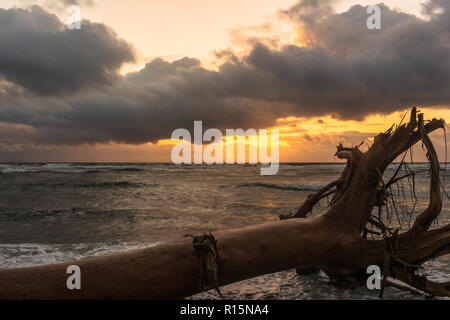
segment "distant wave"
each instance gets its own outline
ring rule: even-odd
[[[105,172],[140,172],[150,170],[183,170],[214,169],[221,168],[226,169],[230,167],[218,165],[214,166],[202,165],[175,165],[171,163],[0,163],[0,173],[5,174],[36,173],[58,173],[77,174],[82,173],[93,174]],[[313,170],[320,170],[322,173],[329,169],[333,172],[341,172],[346,163],[280,163],[280,168],[289,171],[297,171],[304,174]],[[413,164],[408,164],[411,169],[420,172],[427,172],[429,169],[429,163],[415,163]],[[395,163],[388,167],[389,170],[395,170],[399,164]],[[447,171],[450,171],[450,164],[447,164]],[[444,170],[444,163],[441,163],[441,169]],[[234,165],[240,167],[245,167],[248,165]]]
[[[156,184],[150,184],[133,182],[125,181],[119,181],[115,182],[109,182],[91,183],[74,185],[77,187],[81,187],[90,188],[90,187],[95,188],[99,187],[103,188],[112,187],[138,187],[159,186]]]
[[[0,164],[0,172],[5,174],[12,173],[47,173],[45,172],[53,173],[51,172],[58,173],[93,173],[110,171],[117,172],[137,172],[144,171],[144,168],[139,168],[135,166],[106,165],[85,165],[63,164],[55,164],[33,165],[2,164]]]
[[[144,169],[128,167],[124,167],[122,168],[119,167],[115,168],[98,168],[86,170],[83,172],[89,173],[93,173],[109,171],[122,172],[139,172],[144,171]]]
[[[111,169],[109,170],[116,171],[122,171],[133,172],[137,172],[144,171],[144,169],[131,167],[125,167],[123,168],[117,168]]]
[[[48,184],[43,183],[29,184],[29,186],[34,186],[57,187],[64,187],[85,188],[108,188],[121,187],[123,188],[128,187],[132,188],[145,187],[153,187],[160,186],[157,184],[151,184],[135,182],[125,181],[108,181],[106,182],[87,183],[83,184],[70,184],[66,183]]]
[[[280,168],[316,168],[314,167],[322,168],[339,169],[343,167],[345,167],[346,163],[321,163],[323,164],[315,163],[279,163]]]
[[[253,183],[243,183],[238,185],[241,187],[262,187],[276,189],[285,190],[306,191],[317,191],[323,188],[326,185],[318,184],[276,184],[266,183],[257,182]]]

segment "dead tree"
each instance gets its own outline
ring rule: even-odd
[[[179,241],[155,247],[54,265],[6,270],[0,271],[0,299],[144,299],[181,298],[205,290],[256,276],[293,268],[320,268],[333,278],[357,285],[364,285],[367,276],[366,270],[369,265],[379,265],[383,271],[383,286],[392,284],[388,277],[397,279],[421,291],[434,296],[450,296],[450,283],[435,283],[416,273],[419,267],[428,260],[450,253],[450,225],[430,229],[432,222],[439,216],[442,206],[442,199],[438,157],[427,134],[445,126],[444,121],[434,119],[425,123],[422,116],[413,107],[409,123],[398,126],[376,136],[372,145],[365,153],[357,147],[347,148],[339,145],[336,156],[347,160],[347,164],[340,178],[306,199],[297,212],[278,221],[196,237],[187,237]],[[383,182],[383,174],[390,163],[420,141],[424,144],[431,167],[430,197],[427,209],[420,213],[409,230],[401,233],[386,226],[372,213],[386,205],[390,186],[400,177],[394,177],[388,182]],[[81,290],[68,290],[66,286],[66,268],[74,263],[81,268]],[[316,203],[332,191],[333,197],[326,213],[313,217],[307,216]],[[371,240],[366,236],[370,233],[382,235]]]

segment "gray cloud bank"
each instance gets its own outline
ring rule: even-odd
[[[125,62],[133,61],[134,57],[132,48],[124,41],[117,38],[112,30],[101,24],[94,24],[84,20],[82,30],[68,30],[56,16],[49,14],[37,6],[33,6],[30,11],[22,9],[0,10],[0,74],[10,81],[24,88],[42,95],[50,94],[55,95],[106,84],[110,85],[117,76],[116,71]]]
[[[345,119],[361,119],[371,113],[386,113],[414,105],[431,107],[450,105],[450,2],[446,0],[433,0],[424,6],[424,13],[429,16],[427,20],[393,10],[381,3],[382,30],[368,30],[366,26],[366,8],[358,5],[341,14],[333,13],[332,1],[303,0],[282,14],[297,22],[314,42],[308,48],[292,45],[275,50],[257,42],[248,55],[239,59],[231,53],[217,71],[204,69],[198,59],[184,58],[170,63],[161,59],[155,59],[138,72],[122,76],[117,73],[122,64],[134,60],[133,47],[119,38],[106,26],[83,21],[82,30],[67,30],[57,18],[38,7],[28,10],[20,9],[0,10],[0,137],[9,137],[1,143],[63,144],[102,143],[114,142],[138,144],[169,137],[174,128],[191,128],[194,120],[203,120],[205,127],[228,128],[263,128],[274,124],[277,117],[296,116],[315,116],[329,114]]]

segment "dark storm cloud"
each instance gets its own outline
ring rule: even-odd
[[[303,54],[297,54],[297,65],[305,64],[309,67],[300,67],[301,71],[296,73],[297,77],[309,69],[313,73],[320,75],[320,82],[313,87],[320,89],[324,95],[320,100],[329,105],[329,111],[345,118],[357,118],[372,112],[390,112],[397,108],[416,104],[425,106],[450,105],[450,2],[442,0],[429,1],[424,7],[424,13],[429,14],[430,21],[425,21],[413,16],[390,9],[383,4],[379,4],[381,11],[382,30],[368,30],[366,26],[367,17],[366,8],[358,5],[341,14],[333,14],[319,20],[310,18],[325,9],[327,1],[317,8],[318,0],[303,1],[304,6],[295,6],[285,13],[295,20],[310,33],[310,37],[315,40],[315,47],[311,50],[324,50],[325,54],[315,63],[309,64]],[[344,90],[340,96],[334,90],[340,87]],[[431,14],[438,9],[439,14]],[[327,67],[322,68],[321,63]]]
[[[371,113],[386,113],[413,105],[426,106],[450,105],[450,8],[447,1],[437,0],[429,2],[423,9],[430,19],[426,21],[410,15],[392,10],[382,4],[382,30],[368,30],[366,26],[366,8],[356,5],[340,15],[331,11],[332,1],[319,1],[307,0],[284,12],[314,39],[313,45],[307,48],[291,45],[276,50],[257,43],[248,55],[240,59],[232,53],[224,56],[226,61],[217,71],[204,69],[198,59],[184,58],[170,63],[161,59],[155,59],[138,72],[110,81],[119,65],[131,58],[131,48],[118,39],[104,26],[84,23],[80,34],[64,31],[59,20],[37,8],[34,12],[16,10],[14,14],[21,14],[21,20],[18,27],[0,23],[0,41],[4,41],[9,29],[31,41],[10,41],[6,53],[21,53],[14,56],[0,52],[0,74],[10,81],[0,80],[0,122],[11,124],[2,131],[21,132],[21,141],[28,135],[30,142],[36,144],[70,144],[120,142],[137,144],[169,137],[175,128],[192,128],[194,120],[203,120],[205,127],[226,128],[263,128],[274,124],[277,117],[298,116],[316,116],[328,114],[347,119],[360,119]],[[66,37],[71,37],[80,48],[72,47],[81,57],[72,56],[73,65],[67,64]],[[43,41],[50,37],[57,40],[44,42],[49,48],[43,51],[47,59],[34,47],[45,47],[27,33]],[[60,92],[88,87],[92,89],[65,95]],[[15,63],[16,70],[7,66],[6,58]],[[82,39],[97,38],[96,43]]]
[[[205,127],[230,128],[262,125],[267,126],[273,123],[274,117],[280,113],[275,104],[262,101],[256,104],[248,99],[229,96],[229,89],[220,87],[224,80],[220,73],[207,70],[201,67],[198,60],[185,58],[171,63],[158,59],[154,60],[138,73],[132,74],[111,86],[63,97],[55,96],[41,96],[27,92],[16,86],[4,87],[0,107],[0,121],[25,125],[37,129],[30,137],[34,143],[51,144],[71,144],[107,142],[143,143],[169,137],[172,131],[177,128],[192,128],[194,120],[203,120]]]
[[[33,6],[30,10],[18,9],[0,10],[0,74],[10,81],[39,94],[58,94],[95,86],[110,84],[117,78],[117,69],[125,62],[134,60],[133,50],[128,43],[117,38],[114,32],[104,25],[83,21],[81,30],[68,30],[57,17],[48,13],[37,6]]]

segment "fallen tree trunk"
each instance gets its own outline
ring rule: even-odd
[[[190,295],[217,284],[210,281],[208,286],[202,287],[201,269],[203,261],[196,252],[191,238],[161,246],[94,258],[73,262],[40,267],[6,270],[0,271],[0,298],[55,299],[61,298],[104,299],[143,298],[178,298]],[[329,261],[340,242],[329,237],[330,230],[337,229],[335,225],[328,225],[325,218],[283,221],[216,233],[219,256],[218,285],[239,281],[255,276],[295,267],[300,265],[309,266],[325,265],[333,262]],[[66,285],[66,269],[71,263],[80,266],[82,274],[81,290],[67,290]]]
[[[363,285],[367,276],[366,269],[370,264],[382,267],[384,278],[393,277],[434,296],[450,296],[450,283],[436,284],[415,273],[421,264],[432,258],[450,253],[450,226],[428,231],[431,223],[440,213],[442,204],[437,155],[427,134],[444,126],[444,121],[434,119],[425,125],[422,115],[412,108],[410,122],[377,136],[367,152],[361,152],[358,147],[346,148],[339,146],[336,154],[339,158],[347,159],[347,165],[340,179],[331,183],[316,194],[310,196],[295,214],[283,217],[281,221],[189,238],[160,246],[62,264],[0,271],[0,299],[146,299],[181,298],[208,289],[260,275],[295,268],[320,268],[334,278],[354,284]],[[373,208],[386,206],[387,189],[382,176],[388,165],[419,141],[423,141],[427,149],[432,171],[429,207],[417,217],[412,228],[404,233],[393,232],[380,221],[375,223],[372,214]],[[66,268],[72,264],[78,265],[81,270],[81,290],[68,290],[66,284],[67,277]],[[318,201],[334,187],[333,198],[327,211],[316,217],[308,218],[307,215]],[[366,240],[368,223],[378,229],[384,238]]]

